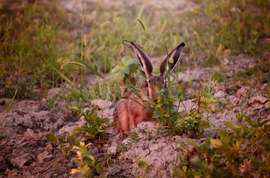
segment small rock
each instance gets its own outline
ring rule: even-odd
[[[222,91],[218,91],[214,96],[214,97],[219,98],[225,98],[226,97],[226,93]]]
[[[246,96],[250,88],[248,87],[244,87],[240,88],[237,92],[237,94],[236,94],[239,99],[244,99]]]
[[[268,99],[262,96],[255,96],[257,97],[253,97],[249,100],[249,104],[252,104],[250,105],[257,103],[259,103],[263,104],[268,101]]]
[[[38,136],[34,133],[34,131],[30,129],[26,129],[28,130],[24,133],[24,137],[27,141],[32,140]]]
[[[36,176],[30,175],[32,174],[28,171],[23,171],[23,177],[26,178],[34,178]]]
[[[267,110],[270,106],[270,101],[269,101],[265,103],[265,107]]]
[[[43,138],[43,134],[42,133],[38,133],[38,138],[41,139]]]
[[[97,111],[96,112],[97,116],[101,118],[105,118],[109,119],[109,123],[113,122],[113,112],[114,108],[113,107],[113,103],[109,101],[103,100],[92,100],[91,103],[91,105],[98,105],[99,107]],[[112,130],[109,130],[109,132],[112,132]]]
[[[228,96],[228,98],[230,102],[233,106],[237,106],[238,104],[239,98],[236,97],[232,95],[230,96]]]
[[[14,166],[18,165],[21,169],[23,167],[25,163],[30,162],[32,159],[29,153],[27,153],[23,155],[12,159],[10,161],[13,166]]]
[[[0,98],[0,105],[4,105],[5,103],[4,99],[2,98]],[[0,97],[1,95],[1,90],[0,92]]]
[[[48,90],[47,99],[53,99],[53,97],[59,93],[60,89],[61,88],[53,88]]]
[[[53,151],[53,147],[51,143],[49,142],[45,143],[47,144],[45,148],[46,151],[51,152]]]
[[[117,146],[112,146],[107,149],[107,154],[116,155],[117,150]]]
[[[69,162],[67,166],[69,168],[74,168],[75,166],[73,162]]]
[[[7,166],[5,162],[5,160],[1,155],[0,157],[0,172],[4,172],[7,168]]]
[[[206,140],[208,138],[200,138],[201,143],[202,142]]]
[[[82,116],[79,121],[78,121],[72,126],[67,126],[67,125],[61,128],[58,133],[61,135],[72,135],[73,133],[74,128],[77,127],[81,127],[87,123],[84,119],[84,116]]]
[[[104,100],[92,100],[91,103],[91,105],[95,104],[93,105],[98,105],[99,107],[99,109],[104,109],[109,108],[114,104],[112,102]]]
[[[38,155],[37,160],[41,165],[44,161],[48,161],[51,160],[53,156],[51,154],[50,155],[48,151],[44,151],[44,152]]]
[[[117,142],[113,141],[111,144],[111,146],[118,146]]]
[[[207,70],[198,68],[199,69],[190,70],[186,70],[182,72],[179,72],[178,78],[179,80],[188,82],[189,81],[197,81],[204,80],[209,76],[209,72]]]
[[[105,176],[108,177],[115,175],[116,175],[121,172],[121,166],[117,165],[113,165],[115,166],[112,166],[106,174]]]

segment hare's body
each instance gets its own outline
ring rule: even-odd
[[[152,112],[150,111],[151,104],[144,102],[135,94],[131,91],[130,91],[125,94],[125,97],[133,98],[131,99],[121,99],[116,103],[115,108],[113,115],[114,117],[114,121],[116,124],[116,129],[118,132],[127,131],[132,127],[132,128],[136,127],[139,123],[146,121],[150,121],[152,118]],[[149,90],[147,90],[148,86],[144,82],[140,84],[135,86],[135,88],[139,88],[143,90],[145,92],[144,93],[139,91],[140,95],[141,95],[142,99],[146,101],[149,100]],[[157,76],[152,78],[153,82],[158,83],[160,83],[156,85],[157,87],[158,85],[161,90],[163,83],[164,85],[164,81],[161,77]],[[147,106],[150,110],[145,110]],[[154,92],[154,96],[158,95]],[[137,102],[133,101],[136,100]],[[139,102],[140,104],[136,103]]]
[[[152,65],[150,59],[145,52],[142,51],[142,49],[132,42],[131,43],[139,60],[142,67],[146,74],[147,80],[135,86],[135,88],[138,88],[145,92],[138,91],[142,99],[140,98],[135,94],[131,91],[127,92],[124,96],[130,99],[121,99],[116,103],[113,115],[114,119],[115,127],[116,131],[120,133],[120,137],[122,138],[122,132],[128,132],[130,128],[134,128],[140,123],[144,121],[151,121],[153,115],[153,111],[151,111],[151,104],[142,101],[143,98],[146,102],[150,98],[154,101],[157,95],[157,92],[154,86],[160,89],[164,89],[164,82],[166,78],[166,68],[168,71],[168,59],[173,57],[173,62],[170,68],[172,71],[180,58],[181,52],[185,45],[186,44],[182,43],[176,48],[167,56],[163,60],[160,67],[160,73],[157,77],[152,74]]]

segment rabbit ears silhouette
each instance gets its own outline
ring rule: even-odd
[[[166,56],[163,58],[160,67],[160,72],[159,76],[163,77],[165,80],[166,76],[166,70],[167,70],[169,74],[173,70],[180,59],[182,51],[185,46],[185,43],[181,42],[183,43],[180,44],[174,49]],[[143,69],[146,75],[147,79],[148,79],[154,76],[153,71],[153,67],[149,56],[142,50],[140,46],[131,41],[123,40],[122,43],[127,42],[131,44]],[[171,58],[173,59],[172,63],[170,62],[169,61],[170,66],[170,68],[168,64],[168,60]]]

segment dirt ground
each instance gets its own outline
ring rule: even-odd
[[[81,126],[86,123],[81,117],[74,121],[68,119],[67,114],[60,111],[51,111],[47,100],[57,95],[60,89],[56,88],[49,90],[47,98],[42,101],[25,100],[21,101],[16,101],[9,113],[6,113],[7,109],[3,99],[0,100],[0,134],[7,137],[0,142],[0,177],[21,178],[32,178],[37,177],[41,178],[60,177],[77,177],[70,174],[71,169],[76,168],[75,164],[56,151],[56,149],[45,136],[48,132],[58,135],[71,134],[74,127]],[[106,139],[102,146],[94,145],[89,147],[91,153],[96,157],[100,157],[103,163],[107,161],[106,155],[118,155],[113,157],[116,163],[109,167],[104,177],[135,177],[139,175],[139,169],[134,158],[139,157],[142,159],[147,158],[147,163],[150,168],[147,177],[169,177],[173,172],[173,168],[178,150],[179,146],[174,143],[180,139],[184,141],[190,139],[187,135],[177,136],[173,136],[169,134],[158,134],[159,130],[154,122],[144,122],[139,124],[137,128],[133,129],[137,136],[136,140],[128,138],[120,140],[118,135],[112,135]],[[217,130],[226,129],[223,122],[231,122],[236,123],[236,111],[247,111],[247,114],[251,114],[251,120],[262,121],[270,118],[270,100],[264,94],[268,86],[267,83],[260,87],[260,90],[254,89],[241,82],[231,86],[227,86],[223,83],[211,83],[211,86],[216,92],[214,96],[224,102],[229,100],[232,106],[239,106],[229,110],[224,110],[217,112],[209,113],[208,117],[214,128],[205,130],[204,137],[217,137]],[[233,62],[226,64],[222,67],[222,72],[225,73],[229,81],[237,71],[245,71],[253,68],[261,62],[256,58],[241,54],[233,57]],[[183,81],[201,82],[206,85],[209,84],[209,78],[215,67],[197,67],[187,70],[181,71],[177,77]],[[179,1],[175,0],[170,3],[166,3],[157,0],[148,2],[148,6],[155,4],[158,8],[166,10],[174,8],[178,11],[192,9],[192,3],[185,1]],[[90,103],[99,105],[98,116],[102,118],[106,117],[112,122],[112,115],[114,103],[108,101],[94,100]],[[70,0],[68,1],[60,1],[67,11],[81,11],[85,0]],[[183,103],[189,112],[190,108],[193,103],[191,99],[186,99]],[[127,148],[119,154],[116,153],[120,146]],[[191,139],[198,143],[202,143],[205,139]],[[251,90],[247,98],[240,107],[239,105],[247,95],[249,90]],[[186,89],[187,94],[195,91],[191,89]],[[182,105],[177,109],[181,111],[185,109]],[[61,100],[55,105],[62,105]],[[148,134],[144,131],[148,129]],[[149,139],[149,133],[152,137]]]
[[[59,112],[51,112],[45,99],[41,104],[40,101],[23,100],[15,103],[9,113],[6,113],[6,109],[3,101],[1,101],[0,127],[4,129],[0,131],[6,138],[0,142],[0,177],[75,177],[69,173],[72,168],[76,168],[76,165],[56,151],[55,147],[44,137],[48,133],[53,133],[57,135],[70,134],[75,126],[82,126],[85,122],[82,117],[78,122],[67,121],[63,113]],[[136,157],[147,158],[147,162],[150,168],[149,177],[168,177],[172,172],[178,150],[178,146],[174,143],[180,139],[185,140],[190,139],[185,135],[181,136],[173,136],[169,134],[156,134],[159,132],[154,122],[143,122],[133,131],[138,134],[137,141],[133,139],[128,138],[124,140],[120,140],[118,135],[110,136],[105,142],[104,147],[90,146],[90,152],[95,156],[100,157],[105,161],[104,155],[115,155],[119,145],[126,146],[127,149],[119,154],[115,159],[118,163],[114,165],[107,171],[106,175],[114,177],[134,177],[139,174],[139,170],[135,160]],[[222,101],[229,99],[233,106],[238,106],[246,96],[248,91],[251,89],[249,96],[243,104],[230,110],[223,110],[219,112],[211,113],[208,115],[210,122],[214,125],[213,129],[207,128],[203,136],[208,137],[216,137],[218,130],[225,129],[224,122],[231,122],[236,123],[236,111],[247,111],[247,114],[251,114],[251,119],[259,121],[270,119],[270,114],[269,99],[264,96],[267,85],[262,86],[261,91],[253,89],[240,83],[232,87],[226,87],[220,83],[213,84],[211,86],[217,90],[214,96]],[[184,81],[190,79],[195,82],[203,78],[207,79],[213,69],[200,67],[180,72],[179,76]],[[112,123],[113,102],[98,100],[94,100],[90,103],[101,106],[97,113],[99,117],[107,117]],[[235,57],[235,61],[242,61],[226,67],[231,70],[235,67],[245,70],[246,63],[255,63],[259,60],[247,56],[239,55]],[[59,89],[50,89],[48,97],[53,97],[59,90]],[[190,108],[192,101],[188,99],[183,102],[186,108]],[[193,139],[196,143],[200,143],[205,139]],[[183,106],[179,106],[179,111],[184,110]],[[147,134],[151,135],[151,139],[147,138]],[[149,133],[144,132],[149,129]],[[164,166],[165,161],[168,166]],[[190,90],[186,92],[195,92]]]

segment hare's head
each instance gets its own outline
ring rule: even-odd
[[[132,42],[131,43],[135,52],[146,75],[147,79],[146,81],[142,83],[142,89],[145,89],[146,92],[151,99],[154,99],[157,95],[157,91],[153,88],[156,88],[152,86],[156,86],[160,89],[161,89],[165,86],[165,82],[167,78],[166,75],[166,69],[168,74],[172,71],[180,59],[181,53],[185,45],[186,44],[182,43],[179,45],[164,58],[161,63],[160,68],[160,73],[157,77],[152,73],[153,71],[153,67],[151,61],[149,57],[139,46]],[[173,60],[169,68],[168,62],[169,58],[172,58]]]

